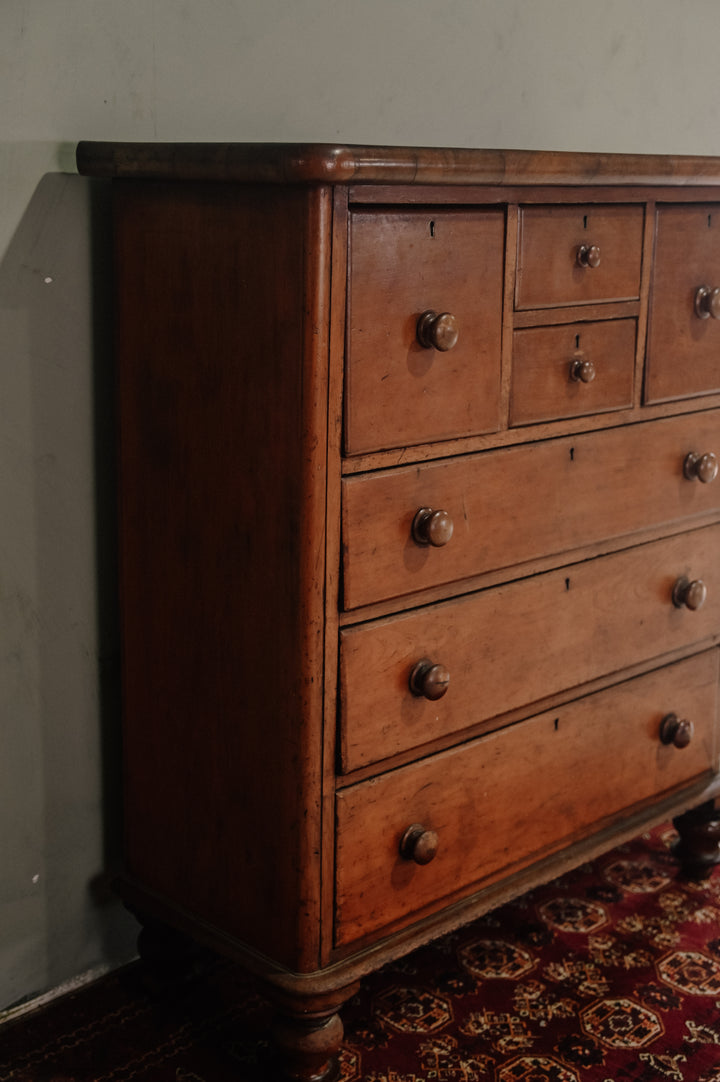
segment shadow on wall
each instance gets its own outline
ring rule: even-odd
[[[0,713],[3,737],[0,785],[0,1008],[52,987],[91,968],[123,961],[132,954],[133,922],[99,885],[118,857],[120,820],[119,639],[117,631],[113,385],[110,320],[109,189],[105,184],[70,175],[50,174],[43,176],[0,265]]]

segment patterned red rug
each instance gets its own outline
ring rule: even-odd
[[[346,1034],[342,1054],[343,1082],[609,1082],[720,1082],[720,868],[702,885],[680,880],[670,849],[675,833],[667,826],[614,851],[388,967],[363,983],[362,991],[345,1009]],[[133,965],[0,1029],[0,1082],[255,1082],[273,1073],[266,1037],[269,1009],[249,980],[231,964],[212,960],[175,982],[153,985],[141,965]]]

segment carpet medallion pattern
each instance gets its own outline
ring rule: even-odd
[[[345,1036],[340,1063],[343,1082],[720,1082],[720,869],[700,885],[681,880],[671,852],[675,832],[666,825],[528,894],[368,978],[344,1012]],[[227,962],[207,960],[176,981],[157,982],[137,964],[0,1030],[0,1082],[254,1082],[273,1077],[272,1057],[266,1037],[271,1012],[250,980]]]

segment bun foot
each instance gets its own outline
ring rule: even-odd
[[[681,837],[674,852],[680,863],[683,874],[689,879],[700,880],[708,878],[716,865],[720,864],[720,813],[715,807],[714,801],[710,801],[674,819],[673,824]]]
[[[336,993],[304,997],[294,997],[275,988],[269,989],[269,994],[278,1011],[271,1032],[274,1047],[279,1059],[279,1077],[290,1082],[336,1082],[340,1075],[338,1056],[342,1043],[344,1030],[338,1009],[355,993],[358,985],[354,984]]]

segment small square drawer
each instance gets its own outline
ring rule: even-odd
[[[623,409],[632,405],[636,333],[636,321],[632,319],[581,323],[516,330],[513,337],[512,383],[510,405],[510,422],[512,426]]]
[[[504,274],[504,210],[476,208],[468,209],[394,210],[386,208],[352,212],[350,223],[345,403],[345,449],[348,455],[497,430],[499,424],[502,293]]]
[[[521,210],[515,304],[517,310],[638,299],[640,288],[644,211],[642,207],[622,205],[612,206],[527,206]]]
[[[668,206],[658,209],[653,277],[650,307],[647,354],[646,402],[670,401],[720,391],[720,204],[685,206]]]
[[[337,794],[336,943],[344,946],[378,931],[408,924],[414,917],[490,883],[588,834],[595,823],[610,821],[716,768],[717,650],[711,650],[521,722],[444,753],[343,789]],[[673,718],[688,723],[686,747],[673,744]]]

